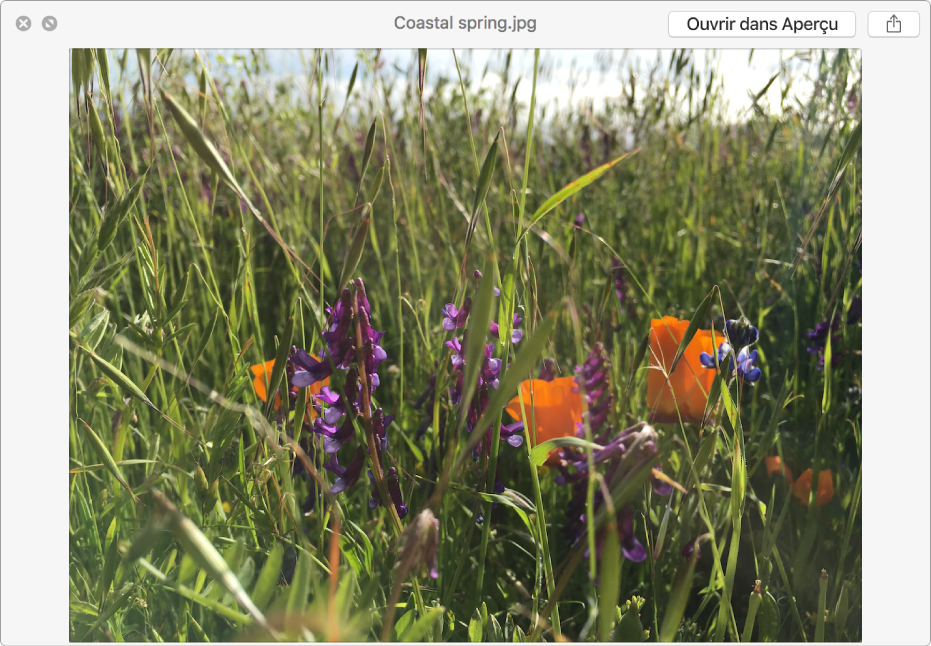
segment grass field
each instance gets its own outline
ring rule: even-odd
[[[861,637],[861,190],[859,54],[845,50],[785,52],[794,65],[749,87],[753,105],[737,119],[724,110],[727,71],[699,63],[706,53],[681,50],[639,74],[618,60],[607,65],[625,87],[621,95],[598,102],[537,102],[537,88],[550,72],[537,63],[520,70],[503,51],[491,71],[467,64],[459,51],[451,68],[431,69],[436,52],[419,50],[388,65],[378,51],[295,51],[293,71],[274,66],[266,53],[163,50],[73,50],[70,162],[69,586],[72,641],[386,640],[469,641],[859,641]]]

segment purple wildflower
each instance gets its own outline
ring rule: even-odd
[[[402,499],[401,491],[399,483],[398,472],[395,467],[390,467],[384,475],[385,484],[399,517],[403,518],[407,515],[408,510]],[[370,509],[374,509],[378,506],[383,506],[383,500],[371,470],[368,474],[372,487],[373,492],[369,502]]]
[[[466,324],[471,307],[471,299],[467,296],[464,300],[462,308],[458,309],[453,303],[448,303],[442,310],[444,317],[442,322],[442,326],[445,330],[450,331],[464,327]]]
[[[817,366],[817,370],[822,371],[824,368],[824,354],[827,347],[828,337],[830,337],[832,348],[836,348],[841,338],[840,330],[842,323],[842,319],[840,315],[835,313],[830,321],[825,320],[818,323],[813,330],[807,333],[808,338],[812,344],[807,348],[808,353],[812,355],[818,355],[819,359]],[[832,353],[832,366],[836,366],[840,359],[840,353],[836,351]]]
[[[725,333],[727,341],[720,343],[715,357],[705,352],[700,353],[699,360],[702,366],[707,369],[715,369],[720,365],[723,375],[736,374],[737,377],[750,383],[756,383],[760,378],[763,372],[754,366],[759,362],[759,352],[749,348],[759,340],[759,331],[742,315],[740,319],[727,321],[725,325]],[[734,360],[735,348],[739,348]]]
[[[513,325],[511,335],[511,343],[515,344],[521,341],[523,332],[516,327],[523,321],[515,311],[513,317]],[[491,322],[489,326],[489,331],[494,338],[499,338],[499,326],[497,322]]]
[[[692,559],[697,560],[701,558],[700,543],[701,537],[697,538],[698,539],[687,541],[683,546],[681,553],[687,559]]]
[[[558,365],[554,358],[545,358],[542,363],[538,378],[547,382],[553,381],[556,377]]]
[[[737,356],[736,374],[741,378],[748,382],[753,383],[759,380],[762,374],[759,368],[754,367],[758,361],[759,357],[758,351],[754,350],[748,352],[748,348],[744,347]]]
[[[757,342],[759,335],[758,329],[750,324],[749,320],[742,315],[738,320],[728,320],[725,324],[725,332],[730,345],[735,348],[743,348],[752,345]]]
[[[723,342],[718,346],[717,357],[717,364],[723,366],[725,365],[725,361],[732,352],[731,346],[727,342]],[[714,369],[716,366],[715,359],[708,353],[702,352],[699,356],[699,360],[703,367],[710,369]],[[733,370],[733,359],[730,360],[729,367],[725,369],[729,371]]]
[[[331,488],[331,494],[337,494],[355,485],[359,478],[365,459],[365,451],[362,446],[358,446],[355,455],[349,464],[344,468],[339,465],[336,457],[334,454],[329,463],[323,466],[338,476]]]

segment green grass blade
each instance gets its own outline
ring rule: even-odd
[[[606,528],[601,566],[599,592],[598,623],[597,635],[599,641],[610,641],[616,615],[617,602],[620,592],[622,557],[617,528],[614,524],[609,523]],[[632,606],[628,612],[636,612],[636,608]]]
[[[595,181],[611,168],[620,162],[637,153],[640,149],[627,153],[593,170],[570,183],[546,200],[534,213],[530,218],[527,225],[528,229],[557,206]]]
[[[89,425],[82,420],[78,419],[99,458],[107,469],[119,483],[124,488],[128,491],[134,502],[138,502],[139,500],[125,480],[116,462],[107,447],[97,434],[93,431]]]

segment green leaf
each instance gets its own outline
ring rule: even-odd
[[[845,637],[845,626],[848,615],[848,589],[846,585],[846,580],[841,585],[841,590],[835,607],[834,614],[833,628],[834,628],[835,641],[842,641]]]
[[[198,78],[198,103],[200,111],[201,123],[203,123],[206,117],[208,85],[207,81],[206,68],[202,68]]]
[[[618,163],[638,152],[639,149],[621,156],[591,171],[585,175],[575,180],[564,187],[544,202],[531,217],[528,223],[528,228],[534,224],[564,201],[598,179],[608,170]]]
[[[146,169],[120,200],[107,210],[98,235],[96,245],[98,252],[102,252],[113,242],[119,225],[136,203],[147,178],[148,169]]]
[[[354,87],[355,81],[356,81],[359,64],[358,60],[354,66],[348,85],[344,105],[348,105],[350,96]]]
[[[374,182],[369,192],[367,202],[373,205],[383,183],[383,182],[386,171],[390,166],[390,160],[386,160],[376,175]]]
[[[480,172],[472,207],[471,215],[472,229],[474,226],[478,211],[484,201],[490,186],[496,163],[498,140],[500,133],[495,138],[487,153]]]
[[[831,393],[832,371],[833,354],[831,338],[831,334],[827,334],[826,343],[824,353],[823,386],[822,409],[822,413],[826,414],[830,411],[831,405]]]
[[[713,427],[710,431],[706,432],[694,461],[695,473],[696,478],[700,479],[702,472],[709,461],[717,444],[717,437],[718,429]]]
[[[629,390],[636,374],[645,357],[650,344],[650,334],[648,331],[641,340],[632,362],[630,365],[630,372],[626,389]]]
[[[748,605],[748,610],[743,631],[740,638],[742,642],[747,642],[752,641],[752,634],[756,615],[762,600],[762,596],[759,590],[760,581],[756,580],[756,589],[751,593]]]
[[[93,142],[104,162],[108,162],[107,148],[105,136],[99,115],[93,100],[89,99],[86,103],[88,110],[88,117],[90,124],[90,128]]]
[[[71,49],[72,59],[72,84],[76,102],[80,105],[81,91],[81,87],[83,83],[84,70],[83,72],[85,56],[82,49],[78,48]]]
[[[311,586],[312,561],[310,554],[305,551],[300,550],[291,585],[291,589],[287,600],[286,611],[287,615],[298,615],[303,613],[306,605]]]
[[[191,360],[189,374],[192,373],[194,368],[205,350],[208,343],[214,331],[221,312],[220,308],[217,308],[213,317],[205,329]]]
[[[97,592],[101,608],[109,592],[114,576],[121,559],[118,549],[118,541],[115,532],[115,526],[116,520],[114,517],[108,532],[108,538],[110,542],[104,557],[104,566],[98,584],[98,588]]]
[[[183,548],[186,554],[191,556],[197,565],[211,577],[216,585],[222,586],[262,627],[269,628],[262,612],[254,604],[224,559],[210,541],[192,521],[181,513],[161,492],[154,490],[152,494],[156,501],[159,513],[165,517],[169,527]]]
[[[346,254],[338,283],[337,295],[339,295],[347,285],[351,277],[354,273],[361,257],[365,244],[371,221],[371,204],[366,204],[363,210],[364,214],[361,220]]]
[[[91,290],[107,282],[111,279],[118,273],[123,270],[133,256],[134,251],[129,251],[116,261],[101,268],[91,273],[82,280],[78,291],[89,294]],[[89,248],[94,245],[88,245]]]
[[[469,333],[466,341],[465,354],[465,365],[463,379],[463,390],[459,406],[460,413],[459,428],[463,428],[476,387],[479,371],[482,365],[485,349],[485,335],[492,308],[493,296],[494,268],[491,261],[486,264],[484,273],[475,298],[472,302],[472,307],[469,317]]]
[[[502,642],[503,640],[503,632],[499,623],[493,614],[488,616],[487,633],[488,641],[493,643]]]
[[[376,131],[376,127],[377,119],[374,119],[367,134],[364,149],[361,170],[360,185],[364,178],[371,159]]]
[[[717,286],[715,286],[706,296],[700,304],[691,319],[681,342],[680,343],[671,367],[668,372],[672,375],[685,351],[691,341],[709,312]]]
[[[537,466],[542,466],[551,452],[559,448],[566,446],[582,448],[584,449],[590,446],[593,451],[602,450],[604,447],[593,442],[589,442],[584,439],[571,436],[556,438],[542,442],[532,449],[530,458],[533,464]]]
[[[513,325],[513,315],[516,309],[515,291],[516,287],[516,277],[518,262],[517,248],[501,277],[500,297],[498,311],[499,338],[498,345],[503,346],[510,341]]]
[[[609,523],[604,534],[604,543],[598,589],[599,595],[597,633],[599,641],[609,641],[615,620],[617,603],[620,592],[622,557],[617,527],[614,523]],[[636,614],[636,607],[632,606],[628,613]]]
[[[816,622],[814,638],[814,642],[824,642],[824,630],[826,614],[826,605],[828,582],[828,575],[826,570],[822,569],[819,581],[819,588],[818,607],[816,617]]]
[[[407,642],[421,641],[437,621],[443,616],[445,609],[441,606],[435,606],[428,609],[424,615],[415,622],[399,637],[400,641]],[[409,611],[405,616],[414,614],[414,611]],[[402,622],[399,620],[398,625]]]
[[[165,589],[171,590],[183,597],[201,605],[222,616],[241,624],[248,624],[252,621],[249,616],[226,606],[218,601],[209,599],[180,583],[172,583],[168,581],[166,576],[145,559],[141,559],[137,562],[157,579]],[[184,569],[187,563],[191,564],[196,571],[196,566],[191,558],[185,556],[180,567]],[[188,580],[182,577],[179,572],[179,580]],[[189,575],[193,577],[193,572]]]
[[[161,413],[158,409],[135,383],[114,366],[86,347],[81,346],[84,351],[88,354],[106,376],[122,389],[138,399],[155,411]]]
[[[500,379],[498,389],[494,391],[486,411],[473,429],[457,462],[457,467],[461,465],[470,454],[475,445],[481,440],[485,432],[498,417],[501,410],[514,395],[520,383],[528,374],[545,347],[549,336],[557,323],[557,312],[553,311],[547,316],[530,337],[521,342],[521,347],[515,359]]]
[[[192,117],[171,94],[160,90],[161,97],[185,138],[202,160],[225,181],[231,186],[238,196],[245,198],[245,194],[217,149],[205,136]]]
[[[482,617],[479,609],[475,609],[468,627],[468,631],[469,641],[474,643],[482,641],[483,634]]]
[[[674,639],[687,605],[692,586],[697,558],[697,549],[686,564],[680,568],[666,604],[666,610],[659,634],[659,641],[670,642]]]
[[[637,604],[631,601],[629,608],[622,616],[618,622],[612,636],[611,641],[618,642],[639,642],[644,641],[642,624],[638,610]]]
[[[77,420],[83,428],[94,450],[103,464],[119,483],[123,487],[128,491],[134,502],[138,502],[138,499],[124,478],[116,462],[107,447],[97,434],[82,419]]]
[[[287,359],[291,349],[294,327],[294,318],[292,314],[288,319],[285,329],[280,339],[272,372],[267,387],[267,394],[264,413],[267,418],[273,408],[276,399],[274,395],[278,391],[281,384],[287,368]],[[288,393],[282,393],[282,400],[288,396]]]
[[[759,637],[761,642],[774,642],[778,640],[778,635],[780,620],[780,614],[777,603],[770,592],[766,591],[763,596],[759,614]]]
[[[100,627],[119,609],[128,602],[129,595],[136,587],[134,583],[130,581],[123,586],[110,603],[100,614],[95,622],[80,641],[84,641]]]
[[[78,339],[86,346],[94,351],[101,341],[109,323],[109,311],[105,309],[91,319],[78,335]]]
[[[404,641],[403,638],[404,633],[411,627],[415,614],[415,610],[411,609],[402,615],[395,624],[394,629],[395,635],[399,641]]]

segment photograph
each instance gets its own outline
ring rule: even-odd
[[[862,57],[860,49],[81,49],[68,53],[68,425],[68,635],[72,642],[124,641],[741,642],[863,641],[862,412]],[[533,15],[476,17],[470,28],[533,32]],[[401,15],[393,29],[427,29]]]

